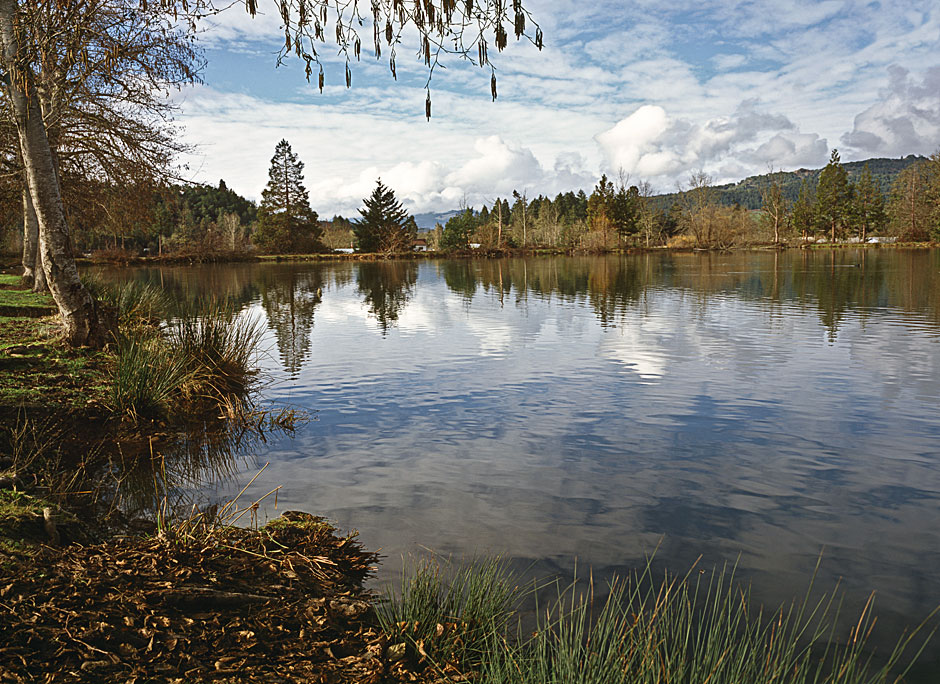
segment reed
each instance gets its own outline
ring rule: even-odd
[[[226,397],[243,396],[247,394],[257,374],[256,361],[262,330],[258,321],[240,316],[231,306],[218,301],[209,301],[171,321],[168,327],[167,338],[171,347],[182,358],[193,375],[193,384],[190,388],[193,394],[216,400]]]
[[[457,566],[442,565],[435,559],[415,560],[409,574],[403,573],[400,589],[388,591],[375,608],[381,627],[393,642],[405,643],[413,660],[441,666],[451,665],[465,671],[479,668],[488,652],[488,646],[495,636],[504,633],[522,593],[513,583],[511,575],[497,557]]]
[[[119,336],[116,346],[116,359],[114,375],[110,396],[110,407],[113,412],[128,416],[135,420],[141,417],[154,418],[165,418],[179,410],[178,399],[184,390],[192,381],[193,376],[186,359],[181,357],[159,336]]]
[[[749,589],[736,581],[733,568],[703,575],[697,572],[655,580],[649,565],[628,579],[613,580],[604,599],[596,597],[593,583],[560,586],[548,606],[537,607],[534,629],[506,634],[510,606],[519,605],[522,595],[496,560],[458,570],[453,581],[447,582],[437,564],[417,564],[411,576],[377,608],[380,623],[392,642],[406,641],[414,655],[431,662],[440,672],[472,670],[475,682],[485,684],[886,684],[900,682],[926,646],[936,628],[927,628],[937,611],[917,628],[900,636],[892,651],[875,664],[868,643],[876,621],[871,598],[849,629],[841,627],[839,590],[817,593],[814,576],[804,597],[769,612],[753,604]],[[475,596],[475,618],[457,607],[466,596]]]
[[[122,324],[136,324],[142,322],[154,322],[166,317],[170,307],[169,300],[164,291],[151,283],[135,280],[119,282],[109,282],[94,274],[85,274],[82,279],[83,283],[98,300],[117,309]]]

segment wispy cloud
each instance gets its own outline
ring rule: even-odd
[[[379,175],[392,184],[414,211],[451,209],[465,200],[473,204],[520,189],[549,194],[565,189],[590,188],[601,172],[614,173],[621,167],[667,191],[692,170],[703,169],[724,180],[766,171],[768,163],[782,169],[824,164],[831,144],[843,147],[843,159],[933,152],[940,139],[940,11],[933,0],[826,0],[720,0],[704,7],[695,0],[678,0],[667,7],[653,0],[638,0],[627,7],[617,0],[577,3],[548,0],[534,8],[547,37],[544,51],[514,41],[496,60],[500,99],[489,102],[489,71],[451,60],[432,82],[434,119],[424,121],[424,71],[410,49],[399,49],[399,82],[391,81],[386,62],[366,59],[354,66],[352,90],[345,90],[336,49],[323,51],[328,64],[326,92],[321,96],[299,78],[268,77],[282,37],[275,5],[260,4],[266,15],[252,19],[238,8],[222,13],[204,36],[211,48],[210,74],[222,85],[190,89],[180,100],[189,142],[202,145],[190,162],[194,179],[216,182],[220,177],[247,196],[258,197],[265,183],[268,160],[278,139],[287,137],[306,163],[307,182],[320,213],[352,213]]]

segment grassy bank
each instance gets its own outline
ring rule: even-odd
[[[921,625],[900,636],[892,648],[876,657],[869,643],[877,621],[871,599],[859,615],[841,616],[838,591],[818,591],[811,578],[806,594],[779,608],[763,607],[751,600],[749,588],[736,580],[733,569],[710,571],[694,569],[684,576],[654,574],[649,564],[628,578],[616,579],[600,593],[591,581],[554,587],[555,597],[535,609],[534,622],[523,629],[515,610],[534,601],[534,594],[520,589],[496,559],[454,567],[443,567],[433,560],[416,563],[397,589],[390,591],[378,606],[378,622],[411,668],[428,668],[442,675],[472,674],[472,680],[484,684],[704,684],[715,682],[734,684],[884,684],[902,682],[931,643],[935,631],[937,610]]]
[[[161,291],[134,283],[112,288],[93,281],[88,284],[105,306],[114,307],[120,324],[109,347],[101,351],[66,346],[60,336],[57,316],[36,317],[32,311],[0,318],[0,545],[14,551],[54,540],[50,529],[60,525],[59,541],[67,542],[107,536],[123,514],[124,484],[132,481],[152,490],[159,479],[164,490],[173,487],[164,480],[176,474],[192,481],[207,450],[222,450],[244,438],[245,431],[272,416],[255,411],[251,399],[255,381],[259,328],[222,303],[210,303],[166,321],[168,306]],[[21,289],[18,276],[0,277],[0,294],[11,307],[51,310],[51,298]],[[186,463],[167,463],[163,455],[170,450],[185,454]]]
[[[229,404],[250,394],[255,371],[260,329],[256,323],[242,318],[224,302],[208,302],[163,324],[169,308],[165,295],[154,287],[133,282],[112,288],[96,282],[87,283],[100,302],[117,310],[119,323],[111,344],[103,351],[69,347],[59,338],[57,317],[50,296],[16,288],[14,277],[2,276],[0,298],[16,315],[0,317],[0,410],[4,418],[26,411],[39,416],[74,414],[130,420],[179,418],[209,409],[211,404]]]

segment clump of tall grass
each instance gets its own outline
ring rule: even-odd
[[[451,665],[466,671],[480,667],[494,636],[504,633],[521,594],[500,559],[485,559],[457,566],[443,565],[433,559],[416,560],[409,575],[403,571],[401,587],[396,591],[391,589],[378,604],[376,610],[381,627],[393,642],[404,643],[409,647],[412,659],[435,665]]]
[[[153,418],[164,418],[177,411],[179,398],[192,380],[193,375],[184,358],[180,356],[159,336],[118,336],[116,348],[116,362],[109,406],[113,412],[137,419],[142,417]]]
[[[262,330],[258,321],[240,316],[231,306],[219,301],[209,301],[171,321],[167,331],[167,342],[184,361],[193,375],[192,394],[217,401],[227,397],[245,397],[257,375],[256,361]]]
[[[256,359],[261,329],[256,321],[243,318],[227,306],[216,303],[208,303],[169,322],[163,331],[150,328],[128,328],[117,339],[115,369],[110,406],[114,412],[132,417],[165,418],[190,413],[204,415],[204,409],[210,406],[229,418],[236,418],[248,408],[251,385],[257,374]]]
[[[135,280],[119,282],[109,282],[94,274],[85,274],[82,279],[84,284],[96,299],[117,309],[121,323],[125,325],[135,325],[143,322],[152,323],[164,318],[169,310],[169,301],[164,291],[151,283]]]
[[[422,565],[378,611],[381,626],[392,640],[404,640],[442,671],[454,668],[466,673],[468,665],[475,673],[474,681],[484,684],[827,684],[885,684],[899,681],[924,649],[933,632],[923,625],[899,638],[892,651],[875,666],[868,644],[875,622],[871,599],[848,630],[841,628],[837,591],[816,595],[812,582],[805,596],[774,611],[753,606],[749,590],[735,582],[733,570],[714,573],[706,580],[698,573],[654,581],[650,567],[627,580],[612,581],[606,599],[596,601],[592,585],[583,591],[577,583],[560,589],[548,607],[536,610],[536,624],[528,637],[520,629],[513,639],[504,632],[508,617],[503,610],[517,601],[509,575],[490,566],[462,571],[465,577],[472,577],[473,596],[484,597],[479,607],[491,618],[482,620],[473,634],[471,657],[462,652],[464,635],[458,630],[448,631],[447,624],[462,624],[448,597],[465,595],[466,585],[446,585],[434,565]],[[451,632],[450,641],[441,641]]]

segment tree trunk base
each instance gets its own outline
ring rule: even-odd
[[[63,312],[61,316],[66,342],[72,346],[79,346],[95,348],[104,348],[112,341],[117,330],[117,310],[91,298],[90,307],[67,313]]]

